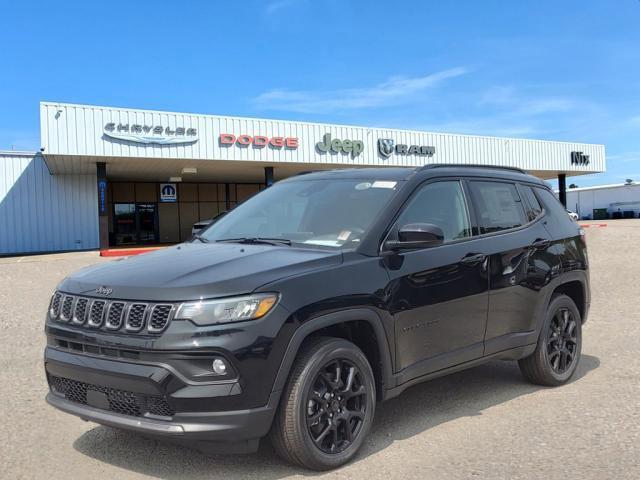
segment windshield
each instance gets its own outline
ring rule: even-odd
[[[313,245],[331,248],[352,248],[356,246],[373,222],[376,216],[394,194],[398,186],[396,181],[338,179],[329,180],[313,180],[279,183],[265,190],[240,205],[202,233],[202,238],[208,242],[249,239],[288,240],[293,244]]]

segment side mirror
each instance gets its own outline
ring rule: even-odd
[[[398,240],[390,240],[385,243],[385,249],[393,251],[428,248],[440,245],[444,242],[444,234],[441,228],[437,225],[425,223],[416,223],[412,224],[408,224],[400,228],[398,235]]]

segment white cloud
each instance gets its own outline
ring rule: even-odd
[[[271,2],[267,5],[265,10],[266,14],[270,15],[275,13],[278,11],[293,5],[295,1],[291,0],[278,0]]]
[[[412,96],[437,86],[446,80],[466,74],[468,70],[462,66],[421,77],[408,78],[402,77],[393,77],[386,81],[371,87],[322,91],[312,91],[280,89],[267,91],[255,98],[255,103],[259,108],[275,110],[283,110],[307,113],[325,113],[339,111],[388,106],[408,101]]]
[[[492,105],[511,110],[515,113],[529,115],[537,115],[561,112],[566,112],[580,107],[581,103],[571,98],[559,96],[537,96],[525,95],[517,91],[514,87],[508,86],[496,86],[486,91],[481,97],[479,103],[481,105]]]
[[[410,128],[415,130],[446,133],[454,133],[472,135],[481,135],[503,137],[517,137],[530,138],[541,135],[545,132],[532,125],[524,122],[516,123],[498,118],[477,118],[473,119],[426,125],[415,126]]]
[[[628,151],[622,152],[617,154],[607,155],[607,161],[624,162],[636,162],[640,163],[640,151]]]

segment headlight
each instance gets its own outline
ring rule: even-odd
[[[213,300],[203,300],[199,301],[182,303],[179,307],[176,314],[175,319],[180,319],[189,320],[198,325],[205,325],[220,324],[257,319],[262,317],[268,313],[278,301],[278,294],[267,293]]]

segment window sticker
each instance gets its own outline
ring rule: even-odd
[[[337,238],[337,240],[342,241],[346,241],[349,237],[351,235],[351,231],[347,230],[343,230],[345,231],[341,231]]]
[[[310,244],[314,245],[327,246],[337,247],[341,246],[340,242],[333,240],[332,240],[310,239],[303,242],[306,244]]]
[[[372,184],[371,188],[379,188],[392,189],[396,187],[397,182],[393,181],[376,181]]]
[[[372,184],[369,182],[364,182],[356,184],[354,188],[357,190],[365,190],[371,188]]]

